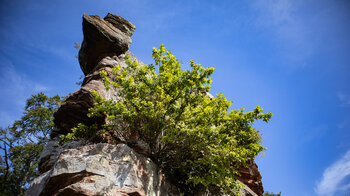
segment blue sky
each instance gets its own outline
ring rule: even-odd
[[[50,95],[66,95],[80,88],[75,84],[82,73],[76,58],[77,52],[73,43],[82,41],[81,21],[83,13],[105,16],[109,12],[120,15],[136,25],[136,30],[132,38],[133,42],[130,49],[139,59],[146,63],[152,63],[151,48],[162,43],[184,62],[185,69],[190,59],[205,66],[214,66],[212,94],[222,93],[229,99],[234,101],[233,108],[244,107],[249,110],[260,104],[267,112],[273,112],[274,116],[268,124],[259,123],[254,126],[263,132],[263,143],[267,148],[263,156],[256,158],[263,177],[264,188],[268,191],[279,192],[286,196],[339,195],[350,195],[350,23],[350,2],[338,0],[301,0],[187,1],[105,0],[95,1],[89,0],[81,1],[1,0],[0,7],[0,126],[5,127],[21,116],[26,100],[31,94],[42,91]]]

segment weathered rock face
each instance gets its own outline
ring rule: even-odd
[[[158,170],[157,166],[148,158],[137,153],[125,144],[112,145],[103,143],[97,144],[85,145],[61,151],[57,157],[55,163],[49,171],[47,171],[34,181],[31,188],[26,195],[119,195],[176,195],[180,194],[176,187],[172,186]]]
[[[91,195],[116,195],[125,196],[129,195],[136,196],[144,196],[148,195],[157,196],[164,196],[179,195],[180,191],[168,181],[155,164],[146,156],[137,152],[132,148],[125,144],[121,144],[113,145],[105,143],[92,144],[83,140],[70,142],[61,146],[58,140],[51,140],[46,146],[40,158],[39,171],[40,176],[35,179],[28,190],[25,196],[36,196],[55,195],[59,196],[74,195],[84,196]],[[200,196],[205,195],[210,196],[221,196],[225,195],[218,189],[216,191],[205,189],[195,195]],[[246,184],[242,191],[242,196],[257,196]]]
[[[83,29],[84,39],[79,52],[79,60],[81,68],[85,75],[82,87],[72,94],[67,99],[55,114],[54,117],[55,117],[54,121],[58,129],[53,135],[60,134],[64,134],[68,132],[79,123],[83,123],[89,125],[96,123],[100,124],[103,123],[103,119],[92,119],[87,117],[88,110],[95,102],[93,97],[90,93],[91,90],[95,90],[101,95],[109,99],[116,99],[115,91],[111,90],[107,92],[99,73],[103,70],[110,74],[111,69],[117,65],[126,66],[124,59],[125,54],[129,54],[132,60],[136,60],[141,63],[135,56],[128,51],[128,49],[131,43],[131,37],[135,29],[134,25],[121,17],[117,15],[107,14],[104,20],[98,16],[92,16],[84,14],[83,17]]]
[[[133,24],[119,16],[115,15],[109,14],[103,19],[98,16],[90,16],[84,13],[83,20],[83,26],[84,40],[81,46],[79,54],[79,61],[82,69],[85,75],[89,74],[100,60],[106,56],[119,56],[127,51],[131,43],[131,37],[136,27]]]
[[[131,135],[123,140],[111,142],[107,139],[95,142],[106,142],[95,144],[83,140],[70,142],[64,145],[60,144],[57,136],[68,133],[79,123],[90,125],[95,123],[100,124],[104,123],[104,118],[87,118],[88,109],[96,102],[89,91],[94,90],[107,99],[117,101],[118,97],[114,90],[106,90],[99,73],[103,70],[110,74],[113,67],[119,65],[123,67],[127,66],[124,60],[125,54],[129,55],[131,60],[143,65],[128,49],[131,43],[131,37],[135,29],[135,25],[116,15],[109,14],[103,19],[98,16],[83,15],[83,27],[84,39],[79,54],[79,61],[85,76],[82,87],[70,95],[54,115],[56,128],[51,135],[52,140],[47,144],[39,160],[38,176],[33,182],[26,195],[30,196],[45,195],[124,195],[140,196],[153,195],[158,196],[179,195],[180,191],[170,183],[167,180],[158,168],[148,157],[150,153],[148,145],[141,141],[137,140],[137,136]],[[242,191],[242,196],[253,196],[262,195],[263,190],[261,182],[261,177],[256,165],[253,161],[248,168],[242,168],[239,180],[246,184]],[[224,195],[220,190],[216,192],[205,188],[196,195]]]
[[[93,90],[97,91],[100,95],[108,99],[117,100],[116,92],[112,88],[108,91],[106,90],[101,77],[100,76],[100,71],[104,70],[108,73],[110,73],[113,67],[119,65],[123,67],[127,66],[124,60],[125,54],[122,54],[118,56],[107,56],[101,59],[92,69],[90,73],[86,75],[82,83],[82,87],[70,95],[54,115],[54,120],[56,127],[57,125],[58,130],[53,133],[53,137],[57,134],[65,134],[69,132],[74,127],[79,123],[83,123],[89,125],[96,123],[100,124],[103,123],[103,119],[96,118],[92,119],[87,117],[88,109],[92,107],[95,101],[93,96],[91,95],[90,91]],[[127,51],[126,54],[130,55],[130,59],[137,61],[142,64],[131,52]]]

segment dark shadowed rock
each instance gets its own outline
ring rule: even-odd
[[[135,26],[131,23],[119,16],[110,14],[106,15],[106,21],[98,16],[83,14],[83,28],[84,40],[81,46],[79,53],[79,60],[81,68],[85,75],[89,74],[101,59],[107,56],[119,56],[127,51],[131,43],[131,36],[135,30]]]
[[[57,131],[52,133],[52,137],[54,137],[58,134],[65,134],[71,132],[72,128],[77,126],[79,123],[83,123],[87,125],[91,125],[95,123],[100,124],[104,123],[104,118],[90,118],[87,116],[89,108],[91,108],[95,102],[94,98],[90,92],[93,90],[97,91],[99,94],[107,99],[117,100],[117,96],[115,90],[111,89],[107,92],[99,72],[103,70],[110,74],[113,67],[119,65],[123,67],[127,66],[124,60],[124,54],[123,54],[119,56],[109,56],[105,57],[98,62],[96,64],[89,74],[85,76],[83,82],[82,87],[73,93],[64,101],[62,105],[54,115],[54,122],[57,127]],[[126,54],[130,55],[130,59],[136,61],[141,64],[144,64],[136,58],[131,52],[127,51]]]
[[[88,109],[93,106],[94,100],[94,98],[88,90],[84,89],[79,89],[68,97],[64,102],[62,105],[54,115],[54,122],[55,124],[58,128],[60,133],[66,134],[66,133],[70,132],[73,127],[77,126],[78,123],[83,123],[89,125],[93,124],[94,120],[91,120],[87,117]]]

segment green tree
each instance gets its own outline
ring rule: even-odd
[[[1,135],[0,140],[1,157],[0,158],[0,195],[23,195],[29,184],[34,179],[37,169],[38,159],[44,146],[48,140],[50,132],[54,126],[53,119],[53,114],[57,109],[61,102],[61,98],[57,95],[53,97],[48,97],[43,93],[38,93],[37,95],[33,95],[27,100],[24,113],[20,120],[15,121],[12,125],[7,128],[0,128]]]
[[[230,194],[239,194],[241,186],[234,176],[239,175],[238,168],[246,165],[247,159],[252,159],[264,149],[260,142],[261,137],[258,131],[251,127],[256,120],[262,120],[266,122],[271,118],[272,113],[262,113],[263,109],[258,106],[252,111],[246,112],[242,109],[229,111],[232,102],[227,100],[224,95],[219,94],[215,97],[209,95],[211,80],[210,76],[214,72],[214,68],[205,68],[200,65],[190,61],[191,70],[182,70],[180,61],[161,45],[159,49],[153,48],[153,57],[156,65],[141,65],[131,60],[126,56],[125,61],[128,66],[124,67],[118,66],[109,73],[105,71],[100,72],[107,89],[115,88],[119,101],[107,100],[94,91],[92,92],[97,102],[90,110],[89,117],[106,117],[106,124],[99,128],[99,132],[93,130],[98,126],[88,127],[81,124],[62,139],[76,139],[80,137],[94,137],[97,133],[108,134],[117,141],[123,141],[131,135],[136,136],[147,143],[151,150],[151,158],[171,179],[177,185],[182,188],[185,193],[191,194],[201,187],[218,187]]]

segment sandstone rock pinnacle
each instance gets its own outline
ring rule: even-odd
[[[130,59],[143,65],[128,49],[131,43],[131,37],[135,29],[133,24],[117,15],[109,14],[103,19],[98,16],[83,14],[83,27],[84,39],[79,54],[79,62],[85,77],[81,87],[69,96],[54,115],[54,121],[56,128],[51,134],[51,139],[46,145],[39,160],[38,176],[32,183],[25,195],[30,196],[39,196],[53,195],[57,196],[72,195],[86,196],[90,195],[147,196],[165,196],[180,195],[180,190],[171,183],[153,161],[148,157],[150,153],[148,148],[148,144],[131,135],[125,138],[112,142],[106,138],[101,138],[97,141],[86,141],[82,139],[64,144],[60,143],[59,135],[68,133],[81,122],[86,125],[106,123],[104,118],[90,118],[86,115],[96,101],[90,92],[94,90],[107,100],[118,101],[116,90],[111,89],[107,91],[99,72],[104,70],[110,77],[112,68],[118,66],[127,67],[124,58],[127,53]],[[249,164],[250,168],[241,168],[242,177],[238,179],[245,184],[242,190],[242,196],[261,196],[263,192],[260,173],[253,161]],[[212,194],[206,187],[203,191],[199,191],[197,195],[225,195],[218,192]]]
[[[119,56],[127,51],[131,43],[131,37],[135,29],[134,25],[128,21],[117,15],[113,15],[109,13],[104,19],[100,18],[99,16],[83,14],[83,28],[84,40],[81,46],[79,53],[79,61],[81,68],[85,75],[89,74],[100,60],[107,56]]]

